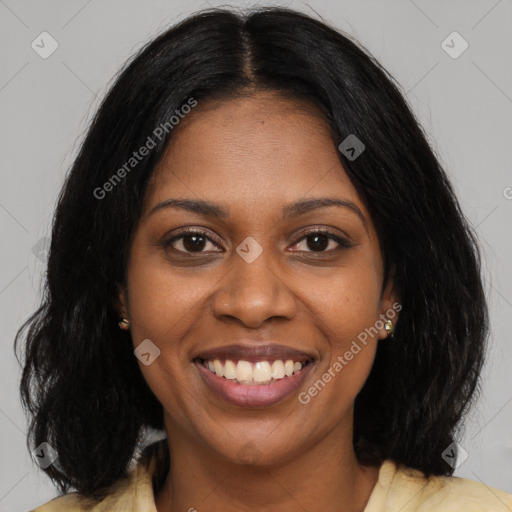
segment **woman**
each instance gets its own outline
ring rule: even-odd
[[[477,244],[451,188],[422,131],[391,78],[373,58],[340,33],[318,21],[289,10],[272,7],[243,16],[227,10],[206,11],[189,18],[148,44],[124,69],[101,106],[61,193],[54,221],[44,302],[17,335],[27,339],[21,388],[24,405],[32,416],[30,446],[43,468],[65,495],[37,508],[36,512],[97,510],[158,512],[239,510],[418,511],[512,509],[512,496],[479,483],[452,477],[458,450],[454,435],[477,390],[488,328]],[[165,439],[146,445],[145,436],[153,429],[165,430]]]

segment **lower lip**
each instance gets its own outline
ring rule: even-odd
[[[200,362],[196,360],[195,364],[203,380],[206,384],[218,397],[235,406],[253,408],[271,406],[287,398],[295,392],[300,386],[313,365],[311,362],[306,365],[297,373],[291,376],[276,380],[272,380],[270,384],[262,385],[247,385],[239,384],[234,381],[220,377],[213,373]]]

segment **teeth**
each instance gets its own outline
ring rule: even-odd
[[[264,362],[259,362],[255,363],[253,371],[253,379],[257,382],[261,383],[270,381],[272,377],[271,376],[271,365],[266,361],[262,361]]]
[[[210,371],[220,377],[223,377],[229,380],[236,380],[237,383],[247,385],[264,384],[269,383],[273,380],[278,380],[292,375],[298,372],[303,368],[304,364],[300,362],[295,362],[292,360],[276,360],[271,364],[267,361],[260,361],[253,363],[244,360],[240,360],[236,363],[231,360],[226,360],[223,365],[219,359],[214,359],[213,361],[209,360],[203,363]]]
[[[285,367],[283,361],[279,360],[276,360],[272,365],[272,378],[276,379],[280,379],[284,377],[285,375]]]
[[[235,365],[232,360],[227,360],[224,366],[223,372],[223,376],[227,379],[232,380],[237,378],[236,366]]]
[[[253,371],[251,363],[244,361],[239,361],[236,368],[236,376],[239,381],[251,381],[253,377]],[[217,376],[222,376],[216,371]]]
[[[213,361],[214,365],[214,370],[216,374],[220,377],[221,377],[224,375],[223,370],[223,366],[220,360],[216,359]]]

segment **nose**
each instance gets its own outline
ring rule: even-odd
[[[236,254],[233,258],[233,267],[221,281],[220,285],[213,296],[213,312],[216,318],[235,318],[250,328],[257,328],[273,317],[280,317],[290,320],[296,315],[296,302],[294,294],[286,283],[284,277],[278,274],[277,266],[270,267],[271,261],[265,255],[264,251],[256,260],[249,263]]]

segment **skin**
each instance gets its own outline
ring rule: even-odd
[[[155,499],[158,511],[257,511],[271,504],[273,511],[319,510],[352,512],[363,511],[377,480],[379,467],[363,467],[356,459],[352,443],[354,401],[371,371],[378,341],[388,336],[384,328],[314,397],[306,405],[299,402],[297,393],[305,391],[343,355],[362,331],[371,326],[397,301],[391,281],[383,287],[383,263],[378,238],[367,208],[344,171],[326,123],[312,107],[268,93],[257,92],[238,99],[201,103],[176,127],[166,152],[153,174],[130,253],[126,287],[120,293],[120,316],[129,319],[134,346],[149,338],[162,352],[148,367],[139,363],[145,379],[163,407],[172,465],[163,489]],[[315,363],[298,392],[271,407],[251,409],[229,405],[208,390],[191,358],[201,350],[231,344],[241,340],[268,340],[315,354]],[[283,218],[282,206],[306,198],[334,197],[354,202],[364,216],[365,222],[348,207],[321,207],[294,218]],[[200,199],[218,204],[230,212],[222,219],[170,207],[149,213],[158,204],[172,198]],[[183,238],[166,247],[164,243],[186,226],[203,230],[211,239],[198,249],[204,253],[189,252]],[[323,237],[325,249],[318,251],[304,237],[304,231],[315,227],[327,229],[349,241],[353,247],[345,248]],[[248,264],[235,250],[250,235],[263,247],[262,255]]]

